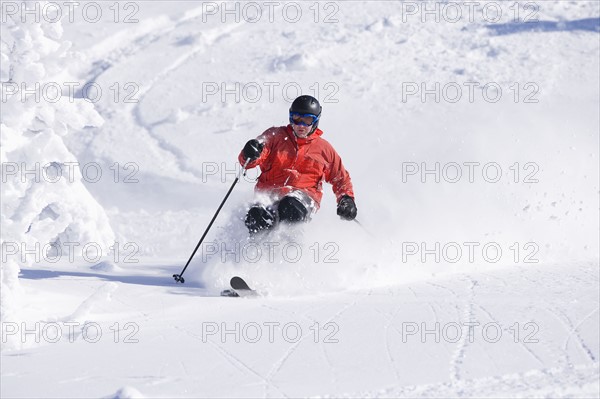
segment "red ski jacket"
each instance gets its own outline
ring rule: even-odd
[[[348,195],[354,199],[353,188],[349,174],[342,164],[341,158],[330,143],[321,137],[323,133],[319,128],[305,139],[296,137],[292,129],[291,125],[269,128],[256,139],[265,144],[260,157],[246,166],[247,170],[259,166],[262,171],[255,188],[256,191],[271,193],[281,196],[298,189],[308,194],[315,202],[318,208],[322,197],[322,184],[323,180],[331,184],[338,203],[341,196]],[[243,166],[246,160],[241,152],[238,158]]]

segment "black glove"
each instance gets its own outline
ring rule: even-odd
[[[353,198],[347,195],[341,197],[338,203],[337,209],[337,213],[342,219],[349,220],[353,220],[357,215],[357,208]]]
[[[253,139],[246,143],[243,149],[243,154],[245,159],[251,162],[259,158],[262,152],[264,145],[257,140]]]

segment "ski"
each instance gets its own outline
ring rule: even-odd
[[[231,287],[235,290],[252,290],[248,285],[241,277],[235,276],[230,280],[230,283]]]
[[[256,291],[250,288],[246,282],[240,277],[234,276],[230,281],[231,289],[226,289],[221,292],[221,296],[232,297],[239,297],[254,296],[258,295]]]

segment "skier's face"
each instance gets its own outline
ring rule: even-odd
[[[305,126],[293,124],[292,126],[295,133],[297,137],[302,138],[306,138],[309,134],[312,129],[312,125],[310,126]]]

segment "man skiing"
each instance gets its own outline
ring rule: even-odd
[[[269,128],[256,139],[248,141],[239,155],[239,161],[249,169],[259,166],[262,171],[255,188],[258,202],[249,209],[245,219],[245,224],[251,233],[270,229],[279,222],[296,223],[310,220],[310,216],[318,209],[322,196],[322,184],[323,180],[331,184],[337,200],[337,213],[342,219],[353,220],[357,214],[352,184],[349,174],[342,164],[342,160],[331,144],[321,137],[323,133],[318,127],[322,108],[316,98],[306,95],[302,95],[294,100],[289,110],[289,125]]]

